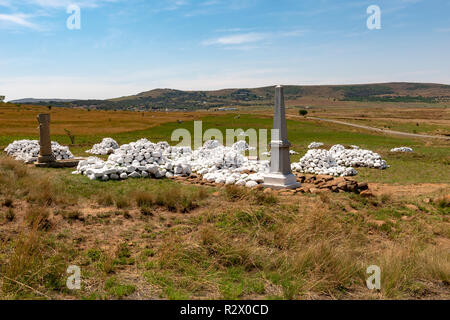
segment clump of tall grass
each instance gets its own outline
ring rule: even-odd
[[[201,201],[207,197],[207,192],[202,188],[185,188],[178,186],[164,186],[154,191],[149,192],[140,191],[135,193],[134,196],[136,203],[141,209],[144,208],[148,209],[156,206],[166,208],[168,211],[186,213],[191,211],[199,206]]]
[[[115,202],[113,196],[109,193],[104,192],[106,193],[101,193],[98,195],[97,202],[98,204],[106,207],[113,206]]]
[[[0,159],[0,171],[9,171],[13,172],[16,178],[19,179],[26,177],[28,174],[28,168],[22,163],[13,159],[7,157],[3,157],[1,158]]]
[[[248,190],[244,187],[233,185],[227,185],[225,188],[225,197],[228,201],[233,202],[241,201],[243,200],[247,200],[257,205],[272,205],[278,203],[278,198],[271,193],[267,194],[262,191],[257,189],[253,190]]]
[[[8,261],[4,264],[0,265],[0,272],[3,278],[1,290],[3,297],[22,298],[37,296],[41,298],[50,298],[46,292],[53,290],[62,290],[64,286],[65,272],[67,265],[63,254],[55,249],[48,250],[49,246],[38,227],[34,226],[33,228],[25,230],[19,234],[16,240],[7,247],[1,249],[8,250]]]
[[[29,208],[28,208],[25,214],[25,220],[28,224],[30,228],[40,230],[46,230],[50,229],[51,225],[49,218],[50,214],[48,210],[48,209],[41,207],[33,206]]]

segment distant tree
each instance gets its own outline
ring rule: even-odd
[[[74,145],[75,143],[75,137],[69,130],[65,129],[64,129],[66,133],[66,134],[69,138],[71,140],[71,144]]]
[[[308,113],[308,111],[306,110],[299,110],[299,114],[302,116],[306,116]]]

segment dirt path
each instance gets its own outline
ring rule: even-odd
[[[450,140],[450,137],[436,135],[432,135],[416,134],[397,131],[386,129],[381,129],[367,126],[350,123],[337,120],[328,119],[315,117],[307,117],[307,119],[323,121],[339,124],[354,127],[382,133],[394,135],[405,136],[415,138],[425,138],[429,139],[430,138]],[[301,118],[303,117],[297,116],[289,116],[292,117]]]

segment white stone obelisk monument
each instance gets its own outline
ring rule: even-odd
[[[290,154],[290,147],[291,145],[287,138],[287,129],[285,113],[284,90],[282,86],[277,86],[275,90],[275,99],[274,116],[271,146],[271,166],[270,173],[264,177],[264,187],[276,189],[294,189],[300,187],[300,183],[298,183],[296,177],[291,171]]]

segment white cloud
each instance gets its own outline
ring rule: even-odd
[[[186,0],[164,0],[162,4],[160,4],[158,8],[158,5],[157,8],[153,10],[154,12],[171,11],[175,11],[181,8],[182,7],[189,5],[189,2]]]
[[[264,32],[266,33],[258,32],[253,32],[229,35],[207,40],[206,40],[201,43],[205,46],[218,45],[226,46],[230,46],[254,43],[276,38],[295,37],[301,36],[305,32],[300,30],[291,30],[293,31],[271,32]]]
[[[114,3],[120,0],[81,0],[77,1],[71,0],[23,0],[22,3],[26,4],[38,6],[45,8],[64,8],[70,5],[75,3],[81,7],[90,8],[95,8],[105,3]]]
[[[32,17],[36,18],[46,16],[51,16],[55,14],[55,10],[61,10],[66,8],[71,4],[75,3],[82,8],[96,8],[107,3],[114,3],[123,0],[46,0],[0,0],[0,7],[5,7],[9,9],[10,13],[0,13],[0,28],[12,29],[14,27],[24,27],[42,31],[46,29],[35,23],[31,22],[30,19]]]
[[[28,20],[29,17],[25,15],[21,14],[0,14],[0,22],[6,23],[7,26],[13,25],[35,29],[39,28],[34,24]]]
[[[232,35],[221,37],[214,39],[207,40],[203,42],[203,45],[212,45],[216,44],[221,45],[234,45],[258,42],[262,40],[267,39],[268,35],[269,34],[261,33],[248,33],[244,34],[240,34]]]

